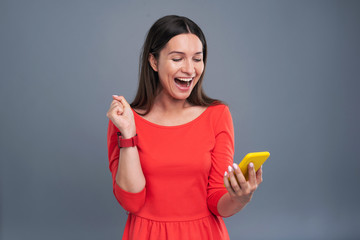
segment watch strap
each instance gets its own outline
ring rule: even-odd
[[[118,147],[121,148],[128,147],[132,147],[137,146],[138,142],[138,138],[137,133],[134,137],[127,139],[123,139],[121,133],[119,132],[117,132],[118,138]]]

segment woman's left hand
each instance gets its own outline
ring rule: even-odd
[[[248,203],[251,199],[253,194],[257,188],[259,184],[263,181],[262,176],[262,167],[255,173],[253,162],[248,165],[248,181],[247,181],[236,163],[232,164],[234,165],[228,167],[228,172],[225,172],[224,177],[224,183],[226,188],[230,195],[231,199],[235,202],[239,203],[240,205],[244,205]]]

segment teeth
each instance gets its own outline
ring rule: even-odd
[[[189,87],[190,83],[191,82],[187,82],[187,87]]]
[[[176,78],[182,81],[187,81],[188,82],[194,79],[192,78]]]

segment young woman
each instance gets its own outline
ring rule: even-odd
[[[229,108],[220,101],[208,97],[203,93],[202,85],[206,63],[207,47],[204,34],[194,22],[185,17],[171,15],[158,19],[150,29],[144,44],[140,66],[140,75],[138,91],[134,101],[130,104],[121,96],[113,95],[113,100],[107,113],[109,119],[108,138],[109,167],[112,174],[114,194],[121,205],[129,214],[122,239],[215,239],[230,239],[222,217],[228,217],[240,211],[250,200],[257,187],[262,181],[262,170],[254,171],[253,165],[249,163],[249,178],[247,182],[242,173],[233,162],[234,146],[234,135],[232,119]]]

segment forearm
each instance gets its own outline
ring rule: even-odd
[[[145,178],[141,166],[137,146],[133,147],[120,148],[119,161],[116,177],[116,183],[124,190],[130,192],[135,193],[139,192],[144,189],[145,185]]]
[[[230,195],[231,194],[227,193],[220,198],[217,206],[219,214],[223,217],[229,217],[235,214],[244,208],[245,206],[248,202],[242,202],[231,199]]]

